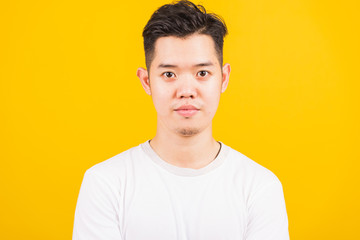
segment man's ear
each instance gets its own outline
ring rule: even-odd
[[[231,70],[230,64],[226,63],[223,67],[222,80],[221,93],[223,93],[226,89],[228,85],[229,81],[230,74]]]
[[[140,80],[143,87],[145,91],[148,95],[151,95],[150,83],[149,80],[148,71],[145,69],[140,67],[140,68],[137,69],[137,76]]]

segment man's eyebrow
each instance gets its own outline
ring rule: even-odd
[[[203,63],[199,63],[192,66],[194,67],[200,67],[211,66],[215,65],[211,62],[205,62]],[[175,68],[179,67],[177,65],[169,64],[160,64],[159,63],[158,68]]]
[[[193,66],[198,67],[211,66],[215,65],[211,62],[207,62],[203,63],[196,64]]]
[[[166,64],[160,64],[159,63],[158,68],[176,68],[177,66],[178,65]]]

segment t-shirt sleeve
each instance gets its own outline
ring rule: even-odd
[[[89,170],[85,173],[78,198],[76,207],[73,234],[73,240],[122,240],[121,233],[119,228],[118,203],[116,190],[112,186],[108,180],[94,172]]]
[[[268,183],[263,186],[254,193],[254,195],[249,198],[248,208],[249,218],[246,237],[246,240],[289,240],[288,221],[283,191],[280,181],[276,178],[275,180]]]

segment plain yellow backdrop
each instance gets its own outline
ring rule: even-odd
[[[167,1],[33,1],[2,1],[0,5],[0,144],[1,148],[0,183],[0,239],[71,239],[74,213],[79,190],[85,170],[92,166],[153,137],[155,132],[156,114],[150,98],[143,90],[136,76],[136,68],[145,65],[141,33],[152,12]],[[225,18],[230,34],[225,38],[224,58],[232,67],[229,87],[222,97],[218,112],[214,120],[215,137],[273,171],[282,182],[287,206],[291,239],[360,239],[358,228],[360,211],[359,176],[360,114],[359,39],[359,1],[299,0],[210,0],[200,2],[211,12],[215,12]]]

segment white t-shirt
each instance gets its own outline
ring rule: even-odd
[[[281,183],[274,174],[237,151],[220,142],[222,146],[217,158],[206,166],[200,169],[181,168],[167,163],[156,154],[147,141],[96,165],[86,171],[81,187],[76,208],[73,235],[73,240],[177,240],[289,240],[288,221],[282,187]]]

